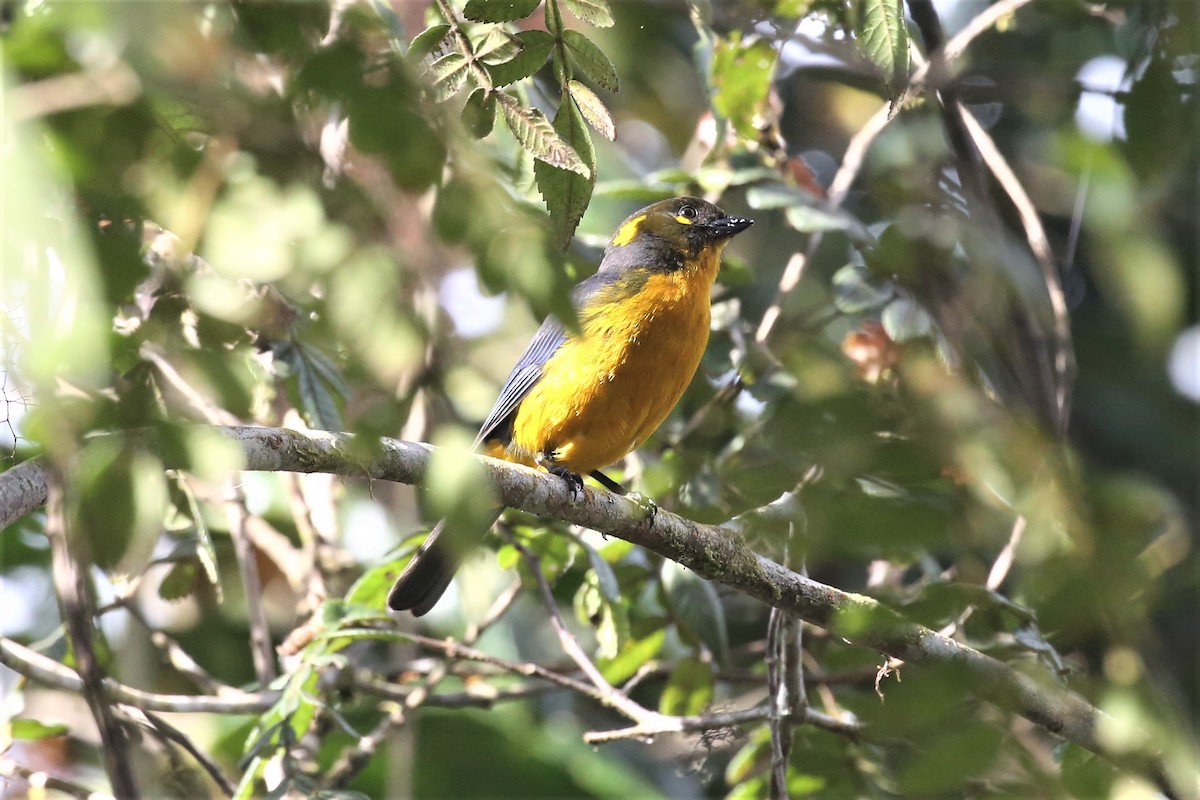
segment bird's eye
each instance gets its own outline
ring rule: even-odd
[[[697,210],[694,206],[685,204],[678,209],[678,215],[690,220],[695,220],[698,214]]]

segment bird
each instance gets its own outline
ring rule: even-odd
[[[681,196],[657,202],[632,214],[618,228],[605,249],[597,272],[579,283],[571,293],[579,324],[573,331],[553,317],[546,319],[514,366],[475,439],[475,449],[494,457],[542,469],[566,479],[574,495],[582,486],[582,475],[590,475],[607,489],[623,493],[621,486],[600,472],[643,444],[671,412],[692,380],[707,345],[710,325],[710,296],[726,243],[753,224],[752,219],[728,215],[720,207],[699,198]],[[431,610],[451,583],[462,557],[461,536],[446,537],[444,520],[436,525],[397,579],[386,598],[389,609],[421,616]]]

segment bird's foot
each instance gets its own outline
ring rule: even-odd
[[[640,493],[635,491],[625,495],[628,499],[632,500],[641,508],[644,513],[644,518],[648,521],[653,521],[657,515],[659,507],[653,499]]]
[[[551,463],[547,468],[548,472],[561,478],[566,482],[571,493],[572,500],[578,499],[582,491],[583,485],[583,478],[578,474],[574,473],[563,467]]]

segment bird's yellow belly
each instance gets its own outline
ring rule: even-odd
[[[634,295],[606,305],[584,319],[582,338],[569,338],[544,366],[543,376],[522,401],[514,421],[513,437],[505,456],[528,463],[545,457],[574,473],[584,474],[610,465],[641,445],[671,412],[695,374],[707,343],[710,317],[707,284],[691,285],[680,276],[656,273]]]

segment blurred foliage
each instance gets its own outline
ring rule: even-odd
[[[1006,231],[999,239],[976,225],[932,95],[907,86],[920,35],[891,0],[746,0],[671,4],[605,0],[135,4],[11,1],[0,4],[4,401],[0,416],[11,463],[40,454],[70,474],[69,521],[94,556],[107,670],[121,682],[164,694],[259,684],[247,643],[251,607],[262,606],[280,656],[279,699],[264,715],[174,721],[248,795],[343,791],[375,796],[762,796],[771,748],[764,724],[588,748],[580,734],[623,725],[590,699],[565,691],[534,691],[495,665],[451,660],[442,676],[380,610],[433,508],[476,517],[488,507],[472,472],[441,456],[429,492],[323,477],[243,474],[237,448],[193,422],[307,426],[462,445],[542,315],[570,317],[568,287],[595,268],[605,239],[640,204],[678,193],[701,193],[757,223],[733,245],[714,296],[714,327],[701,373],[663,429],[612,475],[686,517],[716,524],[794,493],[788,519],[751,529],[763,553],[803,563],[812,577],[883,601],[1017,667],[1055,676],[1113,715],[1104,735],[1129,753],[1163,750],[1177,786],[1195,778],[1198,453],[1196,339],[1200,22],[1186,0],[1035,3],[1003,18],[967,47],[958,90],[1012,165],[1045,225],[1070,311],[1076,368],[1067,442],[1029,392],[1050,391],[1012,310],[1047,305],[1015,213],[998,186],[989,193]],[[627,544],[513,512],[420,629],[462,639],[518,574],[526,591],[473,645],[496,658],[568,669],[519,546],[539,562],[573,631],[604,675],[645,707],[680,716],[749,707],[764,699],[766,608]],[[876,680],[882,658],[805,628],[805,663],[813,707],[865,725],[858,741],[812,725],[797,728],[787,785],[796,796],[1126,796],[1137,779],[969,696],[953,667],[920,666]],[[100,761],[79,704],[4,674],[0,756],[101,788]],[[69,656],[53,603],[41,513],[0,531],[0,632],[62,661]],[[147,794],[185,796],[219,792],[186,755],[147,739],[136,747]],[[849,143],[881,108],[892,112],[843,203],[824,195]],[[472,708],[415,708],[364,689],[375,678],[402,692],[424,686]],[[263,591],[248,598],[231,540],[250,533]],[[381,721],[387,733],[335,788],[324,781]],[[988,6],[981,0],[938,3],[951,34]],[[150,428],[159,447],[95,434]],[[1009,571],[995,568],[1015,525],[1023,530]],[[786,275],[806,255],[798,288]]]

